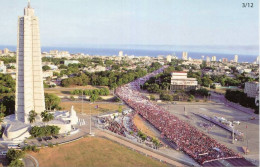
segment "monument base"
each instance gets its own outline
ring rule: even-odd
[[[44,126],[48,125],[53,126],[58,126],[60,129],[59,133],[62,134],[67,134],[71,132],[76,133],[78,130],[73,127],[75,125],[80,125],[80,122],[72,105],[71,111],[61,111],[49,112],[54,115],[54,119],[46,123],[40,122],[33,123],[31,124],[27,124],[20,121],[16,120],[15,114],[7,116],[4,120],[1,126],[5,129],[4,130],[0,143],[22,143],[23,141],[31,136],[29,132],[32,126]]]

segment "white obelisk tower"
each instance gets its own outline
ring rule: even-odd
[[[29,123],[28,117],[31,110],[34,110],[38,115],[45,110],[44,93],[42,75],[42,69],[41,52],[40,43],[39,24],[38,17],[34,16],[34,9],[30,5],[30,0],[27,7],[24,10],[24,16],[18,18],[18,36],[17,55],[16,59],[17,63],[16,78],[16,98],[15,103],[16,101],[15,109],[16,119],[25,123]]]

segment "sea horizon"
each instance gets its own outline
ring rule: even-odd
[[[176,56],[181,59],[183,50],[184,51],[188,52],[188,57],[195,59],[202,59],[203,55],[205,60],[207,56],[211,58],[212,56],[216,56],[218,60],[223,58],[227,58],[229,60],[233,60],[235,55],[239,56],[238,62],[250,62],[250,63],[254,62],[259,54],[259,48],[256,46],[198,46],[192,45],[188,46],[188,45],[184,46],[170,45],[87,45],[84,47],[76,47],[68,46],[70,47],[63,46],[65,47],[59,46],[42,46],[42,52],[48,52],[51,50],[67,51],[73,54],[82,53],[90,55],[110,56],[117,55],[119,51],[123,51],[124,54],[138,56],[146,56],[155,57],[159,55],[172,55]],[[12,51],[16,51],[16,46],[8,45],[0,45],[0,50],[7,48]]]

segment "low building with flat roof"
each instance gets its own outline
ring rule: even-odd
[[[174,91],[179,90],[187,90],[196,89],[198,85],[197,79],[195,78],[188,78],[187,76],[187,72],[172,72],[171,75],[171,81],[170,90]]]

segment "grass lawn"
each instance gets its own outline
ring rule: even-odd
[[[133,121],[137,128],[142,132],[151,137],[155,137],[158,138],[158,135],[157,135],[146,125],[144,121],[141,117],[140,115],[136,114],[134,117]]]
[[[96,103],[96,104],[83,103],[83,113],[90,113],[90,109],[91,111],[91,113],[94,114],[109,112],[118,110],[119,106],[119,104],[108,103],[106,104],[100,104]],[[73,105],[76,112],[80,113],[82,110],[82,103],[80,102],[62,102],[61,101],[60,106],[66,110],[70,110],[72,105]],[[123,109],[127,107],[123,106],[122,106]],[[95,107],[98,105],[98,108]]]
[[[33,156],[38,160],[39,166],[50,167],[72,167],[76,166],[107,167],[139,167],[137,166],[144,167],[153,167],[168,166],[160,162],[144,155],[138,153],[118,144],[106,139],[95,137],[84,138],[78,141],[68,144],[59,146],[55,146],[52,148],[45,148],[41,149],[39,153],[29,153]]]

